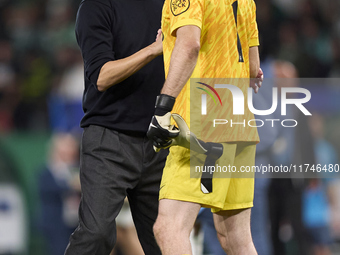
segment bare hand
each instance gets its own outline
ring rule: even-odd
[[[157,55],[161,55],[163,53],[162,36],[162,31],[160,28],[157,32],[156,39],[154,43],[153,44],[156,56]]]
[[[258,93],[259,88],[263,85],[262,84],[264,77],[263,72],[261,68],[259,68],[258,74],[256,78],[250,79],[250,87],[252,87],[255,93]]]

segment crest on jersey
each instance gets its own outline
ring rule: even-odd
[[[188,10],[188,9],[190,5],[190,0],[171,0],[170,5],[171,11],[174,16],[177,16],[183,13]]]

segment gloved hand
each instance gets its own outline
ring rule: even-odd
[[[206,143],[196,137],[194,133],[191,132],[187,124],[183,118],[178,114],[174,113],[172,116],[176,123],[180,132],[178,136],[175,138],[173,138],[173,141],[171,145],[177,145],[191,150],[199,153],[204,154],[208,152]]]
[[[159,149],[164,149],[170,147],[173,141],[172,139],[179,135],[179,130],[175,126],[170,124],[171,122],[171,111],[175,102],[175,98],[165,94],[161,94],[156,98],[155,112],[154,116],[153,116],[147,132],[147,137],[153,141],[155,151],[159,151]]]

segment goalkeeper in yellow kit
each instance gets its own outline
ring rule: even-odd
[[[259,78],[263,75],[259,65],[259,58],[258,47],[259,43],[254,0],[165,0],[162,16],[163,49],[166,77],[166,81],[156,103],[155,113],[149,128],[148,137],[154,140],[154,145],[160,149],[171,145],[171,138],[178,136],[178,131],[171,129],[170,123],[171,111],[179,113],[190,126],[190,85],[189,78]],[[243,254],[250,255],[257,254],[251,238],[250,225],[250,209],[253,205],[254,178],[212,178],[212,192],[202,192],[200,178],[190,178],[190,150],[179,146],[172,146],[163,173],[160,194],[159,214],[154,229],[156,239],[164,255],[191,254],[189,235],[201,206],[211,208],[214,215],[214,221],[220,242],[224,250],[229,254]],[[259,140],[257,130],[241,126],[233,130],[232,135],[226,131],[213,141],[223,145],[223,155],[217,162],[224,165],[249,166],[254,165],[256,144]],[[245,94],[249,86],[243,83],[240,88]],[[247,119],[253,118],[252,114],[248,111],[244,114]],[[254,85],[255,93],[259,89]]]

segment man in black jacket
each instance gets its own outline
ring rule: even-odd
[[[83,0],[79,7],[76,24],[76,36],[84,58],[85,80],[85,88],[83,98],[83,109],[85,114],[81,122],[84,131],[82,139],[80,173],[82,192],[82,198],[79,211],[79,225],[72,235],[65,255],[108,255],[114,246],[116,238],[115,219],[123,205],[124,197],[128,197],[138,235],[145,254],[154,255],[161,254],[154,239],[152,227],[157,215],[159,185],[167,152],[154,153],[152,142],[147,139],[146,132],[154,111],[154,103],[164,82],[164,68],[161,56],[162,52],[161,32],[159,30],[155,41],[156,30],[160,27],[163,0]]]

